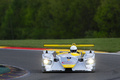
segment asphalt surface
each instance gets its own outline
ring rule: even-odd
[[[15,79],[10,79],[13,80],[120,80],[120,55],[116,55],[110,54],[112,55],[106,54],[96,54],[96,72],[94,73],[86,73],[80,72],[74,73],[76,72],[68,73],[42,73],[41,70],[41,56],[42,52],[40,51],[35,51],[19,50],[10,50],[0,49],[0,64],[6,64],[10,65],[17,66],[24,69],[29,71],[30,73],[28,75]]]

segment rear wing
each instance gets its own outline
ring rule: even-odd
[[[66,44],[68,45],[56,44],[44,44],[44,47],[70,47],[74,45],[74,46],[79,47],[94,47],[94,44],[80,44],[76,45],[74,42],[72,45]]]

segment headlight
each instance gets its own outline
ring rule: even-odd
[[[45,59],[44,58],[43,63],[47,65],[51,65],[52,61],[47,59]]]
[[[86,63],[89,64],[94,64],[95,62],[95,60],[93,59],[88,59]]]

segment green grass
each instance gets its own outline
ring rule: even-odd
[[[90,48],[94,50],[106,51],[111,52],[115,52],[120,51],[120,38],[88,38],[88,39],[86,38],[84,39],[47,39],[43,40],[45,39],[41,40],[0,40],[0,46],[7,46],[22,47],[30,47],[43,48],[43,44],[70,44],[74,43],[79,44],[95,44],[95,47]],[[84,48],[87,49],[91,49],[89,48]],[[83,49],[82,47],[81,49]]]

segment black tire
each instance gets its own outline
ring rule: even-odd
[[[66,67],[65,72],[72,72],[72,69],[71,68],[67,68]]]
[[[95,68],[94,66],[91,72],[94,73],[95,72]]]
[[[43,65],[42,68],[42,73],[46,73],[45,67]]]

